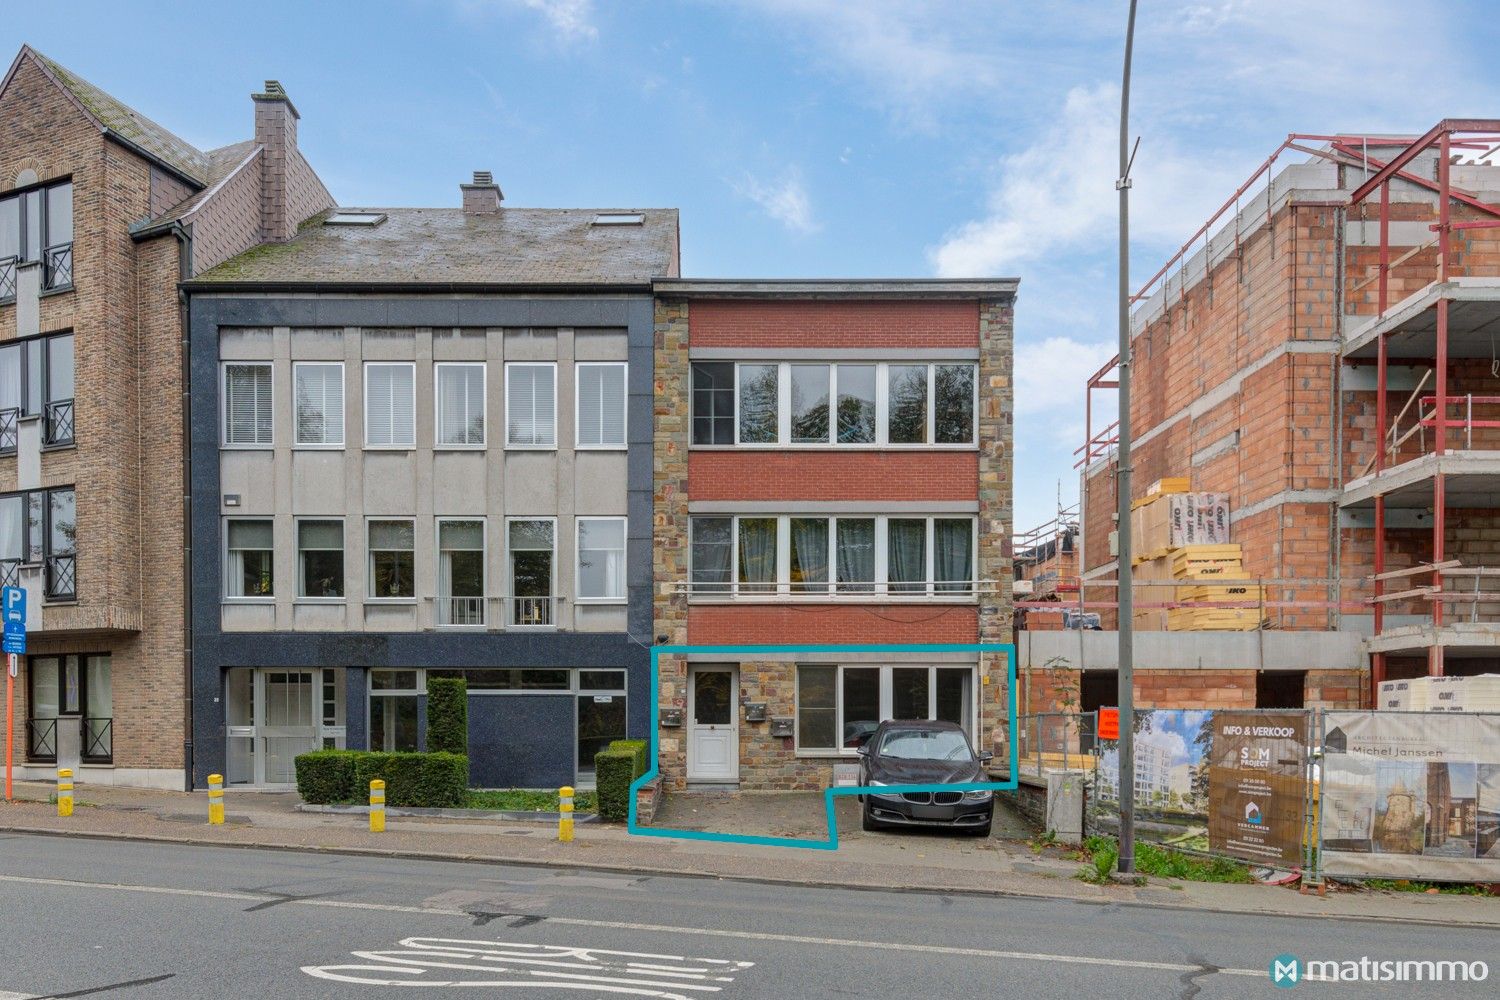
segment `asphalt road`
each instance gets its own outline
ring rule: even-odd
[[[1496,959],[1493,930],[1212,913],[1140,906],[957,895],[833,890],[529,868],[11,835],[0,837],[0,1000],[22,997],[263,997],[398,998],[431,992],[445,996],[580,998],[624,997],[793,1000],[874,996],[934,998],[1261,997],[1285,995],[1265,975],[1271,958],[1286,953],[1315,958]],[[1465,986],[1408,983],[1348,986],[1303,982],[1301,993],[1355,996],[1496,996],[1494,980]]]

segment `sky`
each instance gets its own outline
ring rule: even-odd
[[[363,3],[127,4],[71,1],[63,18],[54,4],[10,4],[0,28],[6,52],[26,42],[192,142],[207,148],[249,137],[252,93],[268,78],[280,79],[301,114],[299,145],[342,205],[457,205],[457,184],[476,169],[491,169],[511,206],[679,208],[683,274],[692,277],[1017,277],[1015,526],[1039,525],[1078,495],[1072,452],[1084,441],[1084,382],[1115,351],[1116,161],[1125,0],[970,0],[371,0]],[[1484,0],[1141,0],[1130,124],[1141,139],[1132,188],[1132,270],[1148,277],[1290,132],[1423,132],[1441,117],[1500,114],[1493,54],[1500,27]]]

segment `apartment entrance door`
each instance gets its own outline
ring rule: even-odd
[[[687,777],[690,782],[715,783],[738,783],[738,709],[736,668],[732,666],[692,665],[691,670],[689,701],[689,725],[687,756]]]
[[[337,668],[278,669],[238,668],[228,671],[227,726],[226,783],[265,786],[293,786],[296,782],[295,759],[300,754],[322,748],[343,747],[343,669]]]

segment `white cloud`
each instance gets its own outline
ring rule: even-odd
[[[460,7],[475,12],[483,12],[496,6],[533,12],[541,15],[561,41],[570,43],[593,41],[598,37],[593,0],[460,0]]]
[[[813,214],[811,202],[797,169],[786,170],[778,181],[767,183],[748,173],[743,182],[732,185],[736,193],[753,201],[768,215],[794,232],[805,234],[817,231],[820,227]]]
[[[1039,340],[1022,340],[1015,345],[1014,362],[1017,418],[1021,419],[1058,411],[1080,409],[1084,380],[1115,354],[1114,343],[1084,343],[1067,336],[1058,335]]]

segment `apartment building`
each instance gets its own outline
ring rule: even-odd
[[[196,775],[220,770],[230,783],[271,787],[293,783],[295,755],[319,747],[397,750],[425,749],[425,689],[429,678],[455,676],[467,679],[471,782],[484,787],[591,785],[594,754],[613,739],[644,736],[649,721],[653,340],[651,279],[678,273],[676,210],[589,210],[510,207],[488,172],[459,189],[461,208],[335,208],[306,223],[290,242],[234,258],[187,283],[192,346],[191,459]]]
[[[1242,634],[1195,632],[1137,633],[1137,692],[1142,704],[1189,707],[1369,706],[1372,681],[1429,674],[1490,672],[1500,669],[1500,600],[1486,584],[1500,562],[1499,378],[1490,326],[1500,307],[1500,262],[1494,225],[1500,218],[1500,171],[1486,154],[1500,135],[1500,121],[1444,121],[1423,137],[1291,136],[1205,227],[1138,292],[1133,319],[1133,501],[1164,477],[1190,477],[1192,489],[1229,495],[1232,539],[1243,549],[1244,574],[1259,585],[1261,630]],[[1113,362],[1089,379],[1091,422],[1082,469],[1082,577],[1086,598],[1114,628],[1116,469],[1113,430],[1095,415],[1113,384]],[[1085,670],[1113,671],[1112,633],[1074,639]],[[1171,602],[1173,590],[1136,586],[1135,602]],[[1059,642],[1035,636],[1037,662]]]
[[[275,83],[254,96],[254,132],[245,142],[201,150],[25,45],[0,81],[0,582],[27,589],[29,644],[17,686],[15,753],[21,777],[51,777],[57,767],[73,767],[79,781],[183,788],[188,758],[184,565],[182,339],[177,282],[258,244],[284,238],[299,220],[333,203],[296,146],[294,109]]]
[[[775,645],[780,652],[699,651],[660,656],[660,766],[667,788],[818,789],[851,776],[857,749],[883,719],[944,719],[963,725],[979,749],[990,749],[1007,716],[1006,662],[1001,655],[942,652],[839,652],[840,644],[1007,643],[1011,637],[1012,316],[1017,281],[838,281],[666,280],[655,282],[655,629],[657,643],[697,647]]]

